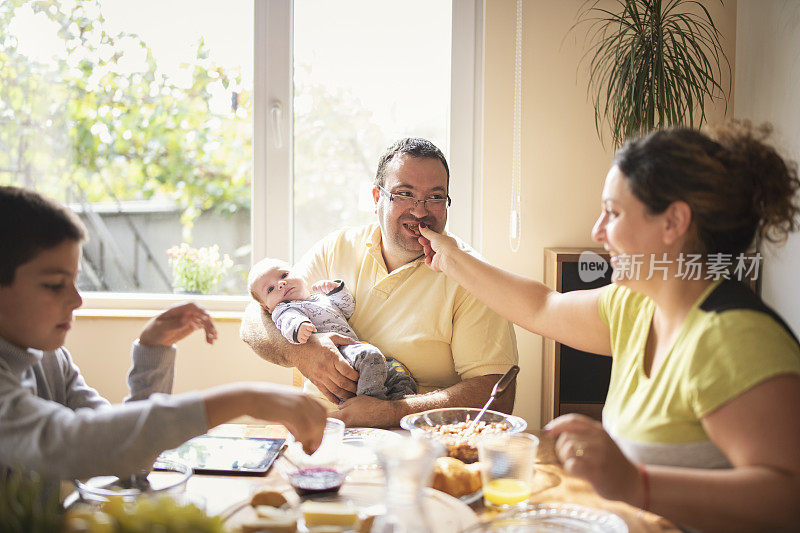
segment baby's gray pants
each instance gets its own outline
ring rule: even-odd
[[[384,357],[378,348],[368,343],[359,342],[355,344],[339,346],[339,350],[352,367],[359,372],[359,378],[357,386],[357,395],[366,395],[382,399],[394,400],[402,398],[407,395],[417,393],[417,384],[413,378],[397,370],[391,366],[392,359]]]

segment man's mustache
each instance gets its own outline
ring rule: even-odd
[[[408,218],[401,219],[398,221],[402,224],[408,223],[409,224],[418,224],[423,223],[427,226],[435,226],[436,220],[431,217],[415,218],[417,217],[410,217]]]

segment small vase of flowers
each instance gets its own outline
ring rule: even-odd
[[[201,294],[208,294],[215,290],[233,262],[227,254],[220,256],[218,244],[210,247],[194,248],[185,243],[168,248],[169,263],[172,268],[173,278],[173,288],[178,292]]]

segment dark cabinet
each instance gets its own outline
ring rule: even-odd
[[[599,420],[608,389],[611,367],[611,358],[578,350],[549,339],[544,339],[543,356],[541,424],[561,415],[574,412],[587,415]],[[607,264],[609,256],[603,249],[569,248],[545,248],[544,283],[559,292],[597,288],[609,284],[611,280],[611,268]],[[601,273],[592,258],[606,261],[605,271]],[[592,252],[593,256],[580,256],[584,252]]]

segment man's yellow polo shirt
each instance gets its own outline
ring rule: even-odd
[[[356,309],[349,322],[359,339],[377,346],[385,356],[396,358],[407,367],[418,384],[420,393],[451,386],[463,380],[487,374],[502,374],[519,361],[512,325],[481,303],[458,284],[441,273],[432,271],[421,258],[388,273],[381,252],[381,233],[379,225],[375,224],[343,229],[330,235],[315,245],[296,266],[295,272],[311,284],[322,279],[341,279],[356,299]],[[459,245],[471,253],[475,252],[459,241]]]

